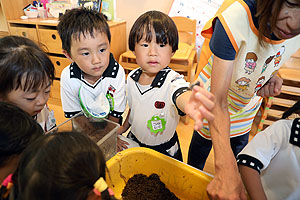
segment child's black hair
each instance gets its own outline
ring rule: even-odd
[[[15,156],[19,156],[29,144],[38,138],[43,135],[43,130],[39,124],[28,114],[21,109],[13,105],[4,102],[0,102],[0,168],[6,165],[9,160]]]
[[[58,32],[62,41],[62,48],[70,54],[71,46],[72,39],[76,40],[80,40],[81,33],[85,37],[90,34],[94,38],[94,33],[98,31],[102,33],[106,34],[109,42],[111,41],[111,35],[108,23],[106,21],[105,17],[100,13],[95,10],[84,8],[74,8],[66,11],[66,13],[59,18],[60,21],[57,27]]]
[[[139,17],[135,22],[132,27],[130,31],[129,38],[129,49],[132,51],[136,50],[135,49],[135,45],[142,39],[145,34],[145,39],[147,42],[151,42],[152,40],[153,31],[156,37],[156,43],[167,44],[169,44],[172,48],[172,52],[175,52],[178,48],[178,33],[177,28],[173,20],[167,15],[159,11],[148,11]]]
[[[297,111],[300,111],[300,100],[298,100],[294,105],[282,114],[282,119],[286,119],[287,118],[292,114]]]
[[[20,160],[18,177],[20,198],[27,200],[35,200],[39,199],[48,200],[61,200],[65,199],[80,200],[87,199],[88,194],[94,189],[95,182],[101,177],[105,178],[106,165],[105,160],[99,147],[93,141],[83,134],[75,132],[56,132],[58,133],[49,134],[39,139],[35,142],[27,149],[24,152]],[[106,189],[101,195],[101,199],[111,199]]]
[[[20,88],[24,91],[38,89],[42,86],[51,84],[55,77],[55,70],[54,66],[49,58],[45,52],[35,43],[29,39],[23,37],[15,36],[7,36],[0,39],[0,97],[5,97],[10,91],[19,89]]]

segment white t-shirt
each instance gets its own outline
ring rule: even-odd
[[[175,106],[176,99],[179,95],[186,91],[189,83],[184,80],[183,76],[174,71],[168,67],[166,67],[157,74],[151,85],[145,86],[139,84],[138,81],[142,72],[141,67],[130,72],[127,79],[128,103],[131,110],[130,113],[129,123],[131,124],[131,131],[139,141],[147,145],[158,145],[169,141],[173,136],[179,121],[180,115],[185,115]]]
[[[84,78],[81,70],[75,62],[68,66],[62,71],[60,84],[61,90],[61,97],[62,105],[66,118],[69,118],[81,111],[80,101],[78,96],[79,90],[81,86],[92,94],[98,96],[102,93],[106,94],[110,94],[113,98],[114,103],[114,107],[112,111],[110,111],[110,115],[114,117],[120,118],[125,109],[126,103],[126,97],[125,88],[126,90],[125,81],[125,73],[123,68],[114,59],[112,54],[110,54],[110,60],[109,65],[100,78],[93,85],[87,82]]]
[[[281,200],[285,199],[292,200],[300,199],[300,119],[298,118],[294,120],[280,120],[274,123],[265,130],[257,134],[243,150],[238,154],[238,163],[255,169],[261,172],[260,176],[265,193],[268,199],[273,200]]]

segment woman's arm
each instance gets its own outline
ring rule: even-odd
[[[214,118],[213,114],[211,112],[214,106],[215,99],[214,95],[206,90],[201,86],[194,85],[194,86],[191,91],[184,92],[184,93],[179,96],[176,100],[176,104],[180,110],[184,110],[186,114],[190,116],[195,122],[195,130],[199,130],[202,128],[203,122],[202,124],[203,118],[205,118],[209,121],[213,120]]]
[[[243,165],[239,165],[239,168],[242,179],[248,193],[251,199],[252,200],[267,200],[267,198],[263,189],[259,173],[255,170],[249,167]]]
[[[208,195],[212,199],[246,199],[246,197],[244,189],[240,175],[239,175],[235,157],[232,151],[230,143],[230,118],[228,110],[228,104],[227,100],[228,92],[232,76],[233,68],[234,61],[228,61],[214,56],[213,63],[211,81],[211,92],[215,95],[216,101],[215,107],[212,111],[215,117],[214,121],[209,122],[209,126],[214,150],[215,164],[215,175],[213,180],[209,184],[207,188]]]

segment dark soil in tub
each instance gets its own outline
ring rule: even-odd
[[[137,174],[135,175],[129,179],[123,190],[122,195],[123,200],[178,200],[180,199],[175,196],[175,194],[170,191],[160,179],[158,175],[156,174],[151,174],[148,178],[146,175],[142,174]]]

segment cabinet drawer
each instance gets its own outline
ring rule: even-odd
[[[11,35],[15,35],[25,37],[32,40],[36,42],[38,42],[38,38],[36,28],[19,27],[12,27],[11,25],[10,30]]]
[[[50,97],[48,101],[49,104],[53,104],[61,106],[60,90],[60,82],[59,80],[55,80],[54,79],[53,84],[51,87]]]
[[[57,31],[58,30],[46,29],[41,29],[40,27],[39,31],[40,37],[40,42],[45,45],[50,53],[55,53],[62,54],[62,47],[61,40]]]
[[[56,78],[60,78],[61,74],[63,69],[70,64],[71,64],[71,61],[66,58],[62,57],[53,56],[49,56],[51,60],[54,65],[56,74],[55,75]]]

